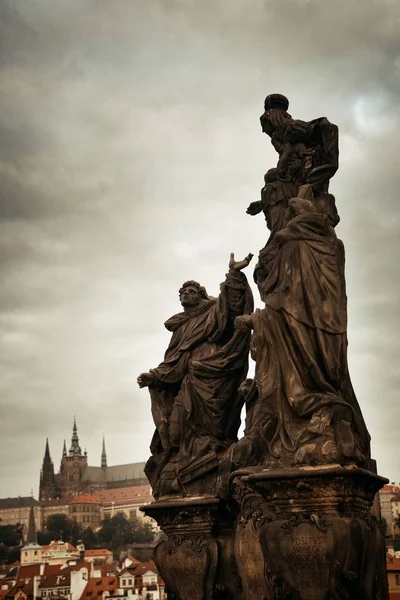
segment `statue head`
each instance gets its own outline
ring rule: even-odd
[[[270,109],[277,109],[283,111],[287,111],[289,107],[289,102],[288,98],[281,94],[275,93],[276,94],[271,94],[267,96],[264,103],[264,108],[266,112]]]
[[[185,282],[179,290],[179,296],[181,304],[184,308],[184,309],[196,306],[201,302],[199,301],[209,298],[205,288],[198,283],[198,281],[190,280]]]
[[[274,133],[284,131],[288,123],[292,118],[287,111],[289,106],[289,102],[287,98],[280,94],[270,94],[265,100],[264,104],[265,112],[260,118],[262,131],[271,137]]]

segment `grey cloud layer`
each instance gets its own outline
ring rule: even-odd
[[[4,431],[0,448],[2,495],[25,494],[36,488],[45,437],[49,436],[53,459],[58,465],[64,437],[70,437],[73,413],[77,415],[82,444],[87,443],[91,464],[99,464],[102,432],[106,433],[110,464],[145,459],[152,429],[147,392],[136,390],[136,374],[160,362],[169,338],[162,321],[178,310],[176,291],[185,278],[201,280],[212,294],[217,292],[231,249],[239,256],[256,251],[265,243],[266,231],[262,220],[244,214],[247,204],[258,197],[264,172],[277,160],[258,123],[265,94],[278,90],[289,95],[292,115],[308,120],[324,114],[341,127],[341,168],[331,184],[342,219],[337,231],[346,244],[349,306],[349,360],[355,387],[373,437],[373,450],[383,474],[400,481],[395,441],[400,417],[397,365],[399,231],[398,170],[400,111],[400,4],[394,1],[323,2],[311,0],[248,1],[242,0],[97,1],[4,0],[0,5],[0,295],[1,343],[0,413]]]

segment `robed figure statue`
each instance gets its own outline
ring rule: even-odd
[[[251,430],[230,452],[224,461],[232,460],[234,468],[257,461],[270,468],[333,463],[366,465],[369,457],[369,436],[350,380],[347,363],[347,317],[344,269],[344,248],[325,214],[318,213],[314,201],[299,197],[289,200],[285,227],[275,234],[276,254],[267,277],[263,276],[258,283],[261,297],[266,306],[252,315],[239,317],[235,326],[243,330],[247,327],[253,330],[252,355],[256,363],[256,380],[258,398],[253,409]]]
[[[237,262],[231,254],[229,269],[217,298],[209,297],[204,287],[195,281],[186,281],[178,292],[184,310],[166,321],[165,326],[172,334],[163,362],[157,367],[139,376],[138,383],[140,387],[149,387],[156,430],[150,447],[152,454],[146,465],[145,470],[155,496],[211,494],[215,492],[215,482],[220,458],[231,444],[236,441],[243,401],[237,389],[247,375],[250,338],[250,332],[233,329],[236,316],[250,314],[253,310],[253,296],[242,269],[248,265],[253,255]]]

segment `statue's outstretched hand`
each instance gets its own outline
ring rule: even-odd
[[[261,201],[254,201],[256,202],[252,202],[248,207],[246,211],[246,213],[253,216],[259,214],[262,210],[262,208]]]
[[[150,373],[141,373],[137,379],[137,382],[140,388],[146,387],[150,387],[151,385],[155,383],[155,379],[154,374]]]
[[[245,332],[254,328],[252,315],[246,314],[247,315],[242,315],[235,318],[234,325],[235,330],[241,331]]]
[[[230,253],[229,269],[235,271],[240,271],[248,266],[252,259],[254,255],[250,253],[246,256],[244,260],[235,262],[234,253]]]

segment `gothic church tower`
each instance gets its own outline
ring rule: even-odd
[[[87,469],[87,455],[86,450],[83,454],[79,444],[79,440],[75,417],[74,419],[73,430],[70,449],[67,456],[65,445],[64,447],[60,470],[60,478],[61,496],[63,497],[85,491],[85,484],[83,481],[83,476]]]
[[[46,438],[45,452],[40,476],[39,493],[39,498],[41,501],[56,498],[57,494],[56,486],[56,482],[53,463],[51,459],[50,454],[48,439]]]
[[[103,436],[102,450],[101,459],[101,467],[104,471],[105,470],[107,469],[107,458],[105,446],[105,442],[104,433]]]

